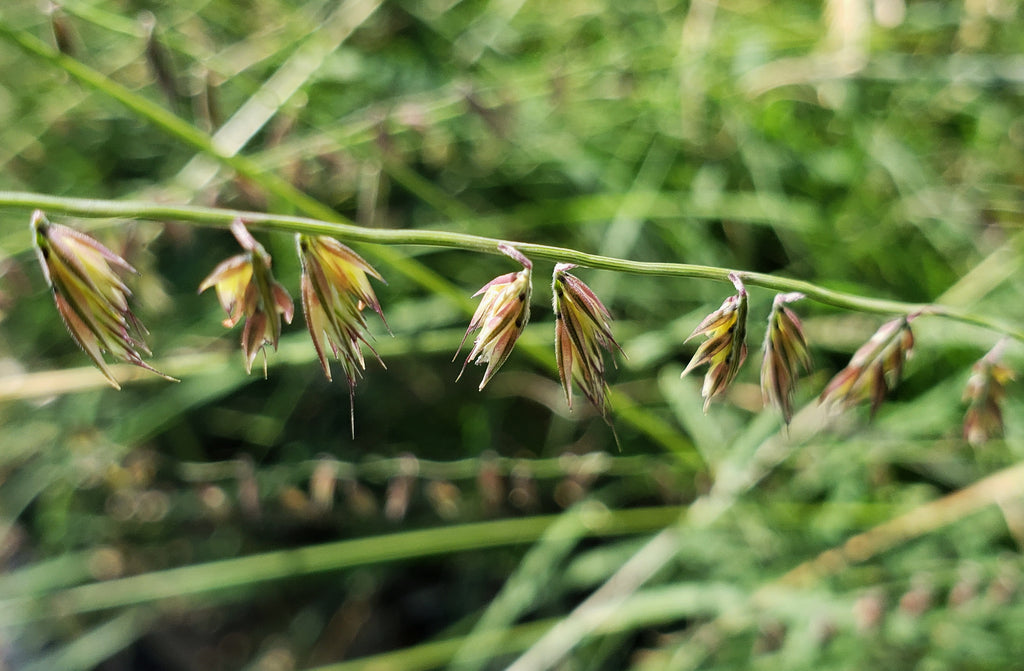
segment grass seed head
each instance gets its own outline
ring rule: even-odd
[[[763,346],[763,357],[760,378],[760,384],[764,403],[778,409],[787,425],[791,421],[793,413],[793,399],[796,381],[801,369],[808,371],[811,367],[811,357],[800,320],[787,304],[804,298],[803,293],[794,292],[776,295],[768,320],[768,326]]]
[[[1001,405],[1006,395],[1006,385],[1014,379],[1014,372],[999,361],[1006,341],[1000,341],[981,359],[974,364],[963,394],[963,400],[969,404],[964,420],[963,436],[972,447],[978,447],[995,438],[1002,437],[1004,430],[1004,423]]]
[[[588,286],[568,271],[576,267],[573,263],[560,263],[555,266],[552,287],[555,321],[555,342],[557,367],[568,405],[572,407],[572,384],[573,380],[606,421],[608,420],[607,383],[602,349],[611,352],[615,349],[623,351],[612,335],[610,326],[611,316],[608,310]]]
[[[897,318],[882,325],[870,339],[855,352],[849,364],[832,378],[819,398],[820,403],[840,404],[849,407],[868,398],[871,403],[871,416],[873,417],[889,392],[895,388],[901,378],[904,364],[911,355],[914,344],[910,323],[916,314]]]
[[[299,234],[296,239],[302,269],[301,282],[301,299],[306,323],[319,359],[328,380],[332,379],[326,344],[340,363],[344,371],[350,392],[350,415],[354,437],[354,386],[365,368],[362,345],[366,345],[383,367],[383,362],[370,343],[368,327],[363,311],[367,306],[376,312],[387,327],[380,304],[369,282],[368,275],[384,282],[382,276],[369,264],[351,249],[334,239],[326,236],[312,236]]]
[[[247,230],[241,220],[235,220],[230,228],[245,253],[230,258],[218,265],[199,285],[200,293],[211,287],[215,288],[219,301],[228,315],[222,324],[229,329],[245,318],[241,341],[247,372],[251,372],[251,368],[257,353],[264,350],[265,345],[270,344],[276,351],[282,330],[281,318],[290,323],[293,317],[294,305],[286,289],[275,280],[271,271],[272,258]],[[264,374],[266,377],[266,357],[264,352]]]
[[[736,376],[747,355],[747,347],[745,341],[748,306],[748,295],[741,279],[737,273],[730,273],[729,278],[737,289],[737,294],[727,298],[717,310],[706,317],[688,337],[686,341],[703,334],[707,339],[700,345],[680,377],[685,376],[700,365],[709,364],[702,388],[702,396],[705,400],[703,409],[706,414],[712,399],[725,391]]]
[[[499,251],[519,262],[524,267],[521,271],[502,275],[492,280],[474,294],[483,296],[456,353],[456,358],[471,331],[479,330],[472,348],[463,365],[458,377],[462,375],[466,366],[473,359],[477,365],[488,363],[487,368],[479,386],[480,391],[510,355],[515,344],[529,320],[532,289],[532,263],[517,250],[503,242],[499,247]]]
[[[104,351],[121,360],[143,368],[170,380],[175,380],[156,370],[142,360],[142,355],[152,354],[142,338],[148,332],[130,309],[128,303],[131,292],[114,270],[135,274],[135,269],[122,258],[90,236],[65,226],[50,223],[42,211],[36,209],[31,218],[35,249],[58,310],[72,338],[115,388],[121,388],[103,357]]]

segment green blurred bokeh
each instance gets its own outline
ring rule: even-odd
[[[678,378],[694,347],[682,340],[732,289],[712,282],[578,270],[611,310],[626,354],[611,371],[617,438],[580,396],[569,414],[554,374],[548,263],[536,263],[533,318],[515,354],[482,393],[475,366],[458,383],[452,358],[468,320],[465,297],[515,263],[462,251],[398,248],[414,272],[370,245],[358,249],[389,281],[376,287],[395,337],[370,318],[386,370],[371,360],[355,394],[356,438],[349,438],[348,388],[325,380],[298,314],[269,362],[267,379],[244,373],[238,330],[226,332],[215,297],[195,294],[200,279],[237,248],[227,231],[177,223],[52,217],[93,233],[141,271],[129,280],[159,368],[183,379],[179,385],[135,374],[120,393],[106,387],[64,331],[30,247],[27,210],[0,211],[0,604],[0,669],[305,669],[396,650],[390,668],[435,668],[454,653],[425,645],[466,635],[488,607],[507,643],[454,668],[501,668],[641,551],[644,541],[694,501],[714,501],[712,517],[682,517],[678,547],[621,615],[624,625],[587,637],[558,664],[560,669],[763,668],[1008,669],[1024,660],[1024,510],[1018,489],[993,506],[837,570],[768,604],[743,601],[787,572],[863,531],[967,486],[1024,458],[1024,405],[1017,382],[1005,403],[1006,438],[974,451],[961,438],[961,394],[971,366],[999,337],[982,329],[925,317],[914,322],[917,347],[902,384],[872,423],[861,410],[828,419],[815,395],[883,319],[800,302],[816,365],[798,390],[799,414],[789,432],[761,404],[756,372],[771,292],[751,290],[750,358],[728,398],[701,415],[700,377]],[[276,176],[365,227],[440,229],[563,246],[637,260],[686,262],[773,273],[868,296],[954,305],[1019,326],[1024,319],[1024,9],[1014,0],[954,3],[893,0],[629,2],[190,0],[179,2],[64,0],[60,10],[18,0],[0,7],[0,189],[82,197],[177,202],[299,214],[259,176]],[[54,44],[53,25],[70,30],[73,58],[175,113],[253,162],[260,175],[242,179],[96,89],[15,44],[20,33]],[[290,236],[256,232],[274,258],[275,275],[298,297],[298,265]],[[213,561],[251,556],[254,560],[221,590]],[[366,561],[347,560],[318,544],[366,540]],[[609,527],[573,521],[582,510],[628,514]],[[173,580],[155,597],[122,576]],[[417,281],[424,268],[443,279],[447,294]],[[122,601],[104,606],[104,580],[113,580]],[[1021,343],[1009,343],[1005,359],[1021,371]],[[571,531],[540,538],[555,514]],[[384,534],[428,531],[421,542]],[[483,541],[481,520],[503,541]]]

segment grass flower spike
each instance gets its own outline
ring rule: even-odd
[[[42,211],[36,210],[31,219],[35,248],[58,310],[72,338],[89,357],[114,388],[121,389],[103,357],[103,352],[157,374],[169,380],[176,381],[151,367],[142,360],[142,356],[151,354],[142,337],[148,332],[129,308],[127,300],[132,293],[116,273],[115,269],[135,274],[135,269],[122,258],[91,237],[73,229],[49,222]]]
[[[610,327],[611,314],[589,287],[568,271],[577,266],[569,263],[558,263],[554,268],[552,288],[555,319],[555,336],[556,358],[559,374],[568,405],[572,407],[572,382],[574,378],[586,397],[598,410],[604,419],[608,421],[607,386],[602,349],[611,352],[613,347],[622,352],[621,348],[612,335]]]
[[[993,349],[980,360],[974,364],[963,395],[963,401],[970,403],[964,420],[963,435],[971,446],[976,447],[1003,435],[1004,426],[1001,404],[1006,394],[1006,386],[1014,377],[1013,371],[999,362],[1005,341],[1000,341]]]
[[[376,312],[387,327],[381,307],[367,277],[369,275],[383,282],[382,276],[355,252],[335,239],[324,236],[297,235],[296,240],[302,269],[301,284],[301,297],[306,323],[319,359],[328,380],[332,379],[325,341],[344,369],[350,392],[350,415],[354,437],[354,386],[366,366],[360,344],[366,344],[383,366],[382,361],[367,339],[368,327],[363,312],[367,306]]]
[[[475,330],[479,329],[472,348],[463,365],[458,377],[460,377],[471,360],[478,364],[488,363],[487,368],[479,386],[480,391],[510,355],[515,343],[529,320],[532,289],[532,262],[511,246],[502,242],[497,249],[523,266],[523,270],[498,276],[474,294],[483,296],[456,353],[456,358],[469,334]]]
[[[230,229],[245,252],[230,258],[219,264],[199,286],[200,293],[211,287],[215,287],[218,298],[228,316],[222,323],[229,329],[245,318],[241,342],[246,364],[246,371],[250,372],[257,353],[270,343],[276,350],[282,330],[281,316],[290,324],[293,316],[294,305],[286,289],[274,280],[271,270],[272,258],[247,230],[241,220],[234,220]],[[264,374],[266,377],[266,357],[264,353]]]
[[[719,309],[709,315],[695,328],[686,341],[702,334],[708,338],[700,345],[680,377],[685,376],[699,365],[709,364],[702,388],[702,395],[705,400],[703,409],[706,414],[712,399],[721,394],[734,379],[747,354],[745,339],[748,307],[748,294],[738,274],[730,273],[729,278],[737,289],[737,294],[726,299]]]
[[[768,321],[768,328],[765,336],[760,381],[764,404],[776,407],[781,413],[787,425],[791,421],[793,413],[793,398],[796,380],[801,368],[806,371],[811,368],[811,360],[802,326],[798,317],[788,308],[786,304],[805,298],[804,294],[796,292],[775,295]]]
[[[849,364],[829,381],[818,402],[838,403],[849,406],[867,398],[871,399],[871,417],[875,415],[888,392],[895,388],[902,375],[904,363],[911,355],[914,343],[910,322],[916,314],[892,320],[882,325],[872,337],[854,353]]]

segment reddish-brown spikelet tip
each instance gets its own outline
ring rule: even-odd
[[[1006,387],[1015,377],[1013,371],[1000,362],[1001,354],[1007,341],[1001,340],[981,359],[974,364],[963,394],[963,400],[968,403],[963,425],[963,437],[973,447],[978,447],[1004,434],[1004,421],[1002,409],[1002,403],[1006,395]]]
[[[882,325],[871,338],[854,353],[848,366],[834,376],[818,399],[820,403],[836,404],[848,407],[864,400],[870,400],[872,418],[887,396],[896,386],[901,378],[904,364],[911,355],[915,340],[909,323],[918,315],[914,314],[889,321]]]

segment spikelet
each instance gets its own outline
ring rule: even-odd
[[[895,388],[901,378],[904,364],[911,354],[914,344],[910,323],[917,315],[909,315],[892,320],[882,325],[870,339],[855,352],[849,364],[832,378],[819,398],[819,403],[840,404],[847,407],[866,399],[871,400],[871,416],[873,417],[889,392]]]
[[[276,351],[282,330],[281,318],[290,323],[293,317],[294,305],[286,289],[275,280],[271,271],[272,258],[248,231],[240,218],[232,223],[231,230],[245,253],[230,258],[221,263],[199,285],[200,293],[211,287],[215,288],[219,301],[228,315],[222,324],[229,329],[245,318],[241,341],[247,373],[251,370],[256,355],[269,343]],[[264,352],[264,375],[266,378],[266,356]]]
[[[763,357],[760,378],[760,383],[764,404],[773,406],[779,410],[786,424],[790,423],[793,413],[793,399],[796,381],[801,369],[808,371],[811,367],[811,359],[801,322],[787,304],[805,298],[801,292],[776,294],[768,320],[768,325],[763,346]]]
[[[974,364],[963,394],[963,401],[969,404],[964,420],[963,431],[964,438],[973,447],[979,447],[990,440],[1003,436],[1004,426],[1001,404],[1006,394],[1006,386],[1014,377],[1014,372],[999,361],[1006,341],[1002,340],[998,343],[981,359]]]
[[[602,349],[612,352],[614,348],[623,351],[612,335],[610,326],[611,314],[588,286],[568,271],[575,268],[576,264],[560,263],[555,266],[552,287],[555,321],[555,342],[557,367],[568,405],[572,408],[572,383],[574,379],[588,400],[592,403],[605,420],[609,422],[609,409],[607,399],[608,385],[605,376],[605,367]]]
[[[729,278],[737,289],[737,294],[727,298],[717,310],[706,317],[688,337],[686,341],[702,334],[708,338],[700,345],[680,377],[685,376],[699,365],[709,364],[702,388],[702,395],[705,400],[703,409],[706,414],[712,399],[723,393],[734,379],[747,354],[745,339],[748,307],[748,296],[742,281],[737,273],[730,273]]]
[[[461,377],[471,359],[478,365],[488,363],[486,370],[478,388],[482,390],[494,374],[507,359],[520,335],[528,322],[530,314],[530,299],[532,292],[532,262],[508,244],[502,243],[498,248],[502,253],[519,262],[524,267],[521,271],[502,275],[483,286],[474,296],[484,294],[456,353],[457,357],[470,333],[479,329],[472,349],[464,362],[457,379]]]
[[[327,379],[331,380],[331,370],[327,355],[327,345],[341,364],[349,387],[350,397],[350,417],[354,437],[354,387],[366,366],[361,347],[365,343],[383,367],[383,363],[369,342],[367,322],[362,311],[369,306],[387,326],[380,304],[369,282],[367,274],[383,282],[382,276],[355,252],[335,239],[324,236],[309,236],[299,234],[296,239],[302,269],[301,284],[301,297],[306,323],[319,359]]]
[[[148,332],[130,309],[128,303],[131,292],[114,270],[135,273],[135,269],[122,258],[91,237],[68,227],[49,222],[42,211],[36,209],[31,218],[35,249],[59,312],[73,340],[87,355],[115,389],[121,388],[103,357],[104,351],[114,357],[143,368],[172,381],[176,380],[161,373],[143,361],[142,356],[152,354],[142,338]]]

